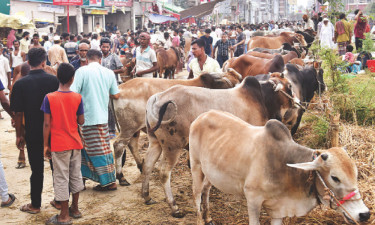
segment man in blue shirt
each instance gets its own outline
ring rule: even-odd
[[[213,52],[212,43],[213,45],[213,39],[210,35],[211,31],[210,29],[206,29],[205,31],[205,35],[201,37],[205,42],[205,53],[209,56],[211,57],[211,53]]]

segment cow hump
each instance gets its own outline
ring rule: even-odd
[[[249,76],[244,79],[242,88],[251,93],[250,97],[251,96],[256,97],[262,97],[261,87],[259,82],[255,77]]]
[[[277,120],[273,119],[271,119],[266,123],[265,128],[268,134],[276,140],[278,141],[285,140],[292,140],[292,137],[289,130],[288,129],[283,123]]]

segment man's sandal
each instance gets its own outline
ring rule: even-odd
[[[33,205],[29,204],[25,204],[27,205],[23,205],[20,209],[20,211],[25,212],[32,214],[36,214],[40,212],[40,209],[36,209],[35,211],[35,209],[31,209],[31,206]]]
[[[1,203],[1,207],[7,207],[11,206],[14,202],[16,198],[14,195],[15,194],[8,193],[9,197],[8,201],[7,202],[3,202]]]

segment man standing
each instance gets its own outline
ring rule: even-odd
[[[13,41],[14,50],[12,52],[10,56],[10,65],[13,71],[15,67],[21,64],[25,61],[26,61],[26,54],[24,52],[20,51],[20,44],[18,40],[14,40],[16,41]]]
[[[192,52],[195,58],[190,62],[189,67],[191,70],[188,79],[198,77],[202,74],[207,72],[222,72],[220,68],[220,66],[218,62],[207,55],[204,50],[205,44],[204,40],[200,39],[197,40],[192,42]]]
[[[213,51],[212,47],[213,43],[213,39],[210,35],[211,31],[210,29],[206,29],[205,31],[205,35],[200,38],[200,39],[204,40],[205,44],[204,48],[205,52],[208,56],[211,56],[211,54]]]
[[[107,38],[102,38],[101,40],[101,44],[100,46],[102,51],[103,57],[102,55],[101,65],[113,71],[115,75],[115,78],[117,83],[119,82],[118,78],[118,74],[123,72],[123,65],[120,60],[120,58],[116,55],[110,52],[110,47],[111,41]],[[115,127],[115,120],[114,115],[112,111],[112,107],[110,106],[109,105],[108,112],[108,118],[109,118],[108,122],[109,130],[109,134],[111,139],[115,137],[116,128]]]
[[[26,56],[28,54],[30,42],[29,37],[30,33],[28,32],[24,32],[22,36],[22,39],[20,41],[20,48],[21,52],[25,52]]]
[[[118,99],[119,93],[116,80],[113,71],[101,66],[102,56],[102,52],[92,49],[87,52],[88,66],[82,67],[76,71],[75,78],[71,90],[81,94],[84,103],[84,112],[85,122],[81,128],[81,132],[84,144],[84,148],[82,151],[82,165],[81,169],[83,177],[101,183],[93,188],[97,191],[117,190],[115,171],[113,156],[110,146],[108,128],[108,110],[109,98]]]
[[[91,44],[91,49],[97,50],[100,51],[100,45],[98,39],[98,34],[93,34],[92,36],[90,46]]]
[[[306,15],[303,15],[304,26],[304,30],[309,29],[315,30],[314,29],[315,26],[313,21],[305,14]]]
[[[79,58],[71,62],[71,66],[72,64],[75,70],[76,70],[83,66],[89,65],[88,64],[87,57],[87,53],[90,48],[90,45],[84,42],[81,42],[78,47],[78,54]]]
[[[228,40],[228,37],[226,33],[222,33],[222,38],[216,42],[213,53],[213,58],[215,58],[215,53],[217,48],[217,58],[216,58],[220,66],[221,69],[223,64],[226,60],[230,59],[229,58],[229,54],[231,46],[231,44]]]
[[[355,43],[357,52],[359,52],[362,47],[362,43],[365,38],[364,34],[366,30],[367,23],[367,19],[366,18],[361,10],[356,10],[355,13],[356,14],[355,19],[356,22],[354,27]]]
[[[49,49],[48,54],[48,58],[51,63],[51,67],[52,67],[56,70],[61,63],[66,62],[64,63],[69,63],[65,50],[61,47],[60,42],[60,38],[59,36],[55,36],[54,39],[54,45]]]
[[[26,141],[29,161],[32,173],[30,178],[31,190],[31,204],[27,204],[21,207],[21,211],[34,214],[40,212],[42,191],[43,187],[44,171],[43,144],[43,127],[44,117],[43,113],[40,109],[42,103],[45,95],[49,93],[57,90],[59,85],[56,77],[47,73],[43,70],[46,64],[46,53],[44,48],[34,48],[29,50],[29,58],[28,62],[31,68],[29,74],[15,83],[12,91],[11,100],[11,110],[15,112],[16,143],[18,150],[24,150],[25,143]],[[23,133],[22,125],[23,115],[25,120],[25,132]]]
[[[75,37],[74,35],[70,35],[70,37],[69,42],[68,42],[64,45],[64,49],[65,49],[67,55],[68,61],[71,61],[72,58],[76,56],[76,50],[78,46],[76,42],[74,42]]]
[[[150,36],[147,32],[142,32],[139,37],[140,44],[141,45],[136,48],[136,64],[132,72],[133,77],[134,76],[141,77],[145,77],[152,78],[153,76],[153,72],[157,70],[158,69],[157,62],[156,54],[154,50],[149,46],[150,40]]]
[[[39,35],[36,33],[33,35],[32,42],[29,46],[29,50],[33,48],[43,48],[43,47],[39,42]]]
[[[237,44],[233,45],[232,48],[233,50],[236,49],[234,53],[234,56],[237,57],[241,56],[244,52],[244,49],[245,37],[243,33],[243,28],[240,26],[238,26],[237,29],[237,38],[236,40]]]
[[[5,89],[11,90],[12,86],[11,85],[11,71],[9,61],[2,53],[3,53],[3,46],[4,45],[0,44],[0,79],[3,84]]]
[[[352,32],[351,25],[346,19],[344,13],[341,13],[339,17],[341,19],[335,23],[335,30],[334,37],[335,41],[338,45],[338,52],[340,56],[343,55],[345,55],[346,51],[346,46],[351,43]]]

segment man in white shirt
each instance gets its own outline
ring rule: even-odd
[[[150,36],[148,33],[144,32],[142,33],[141,33],[139,37],[140,44],[141,45],[136,48],[136,64],[132,72],[130,73],[134,76],[141,77],[153,78],[153,72],[157,70],[158,69],[157,62],[156,54],[154,50],[150,48],[149,44],[150,42]]]
[[[212,47],[213,45],[214,47],[218,39],[218,37],[215,31],[216,28],[213,26],[211,31],[210,35],[213,39]]]
[[[100,47],[100,43],[98,39],[98,33],[97,35],[96,33],[92,35],[92,38],[90,43],[91,49],[94,49],[99,51],[101,50]]]
[[[221,38],[223,32],[220,27],[217,27],[215,30],[215,32],[217,36],[218,39],[222,39]]]
[[[245,26],[245,30],[243,31],[243,35],[244,34],[246,39],[245,40],[245,54],[247,51],[248,41],[249,43],[251,36],[251,31],[249,30],[249,26]]]
[[[9,91],[11,88],[11,69],[9,64],[9,60],[2,54],[3,50],[3,46],[4,45],[0,44],[0,79],[3,84],[4,88],[8,89]]]
[[[192,52],[195,58],[190,62],[189,66],[190,70],[191,68],[188,79],[194,78],[199,76],[204,73],[215,72],[222,72],[222,71],[218,62],[214,59],[208,56],[205,52],[205,42],[202,38],[192,42]]]

